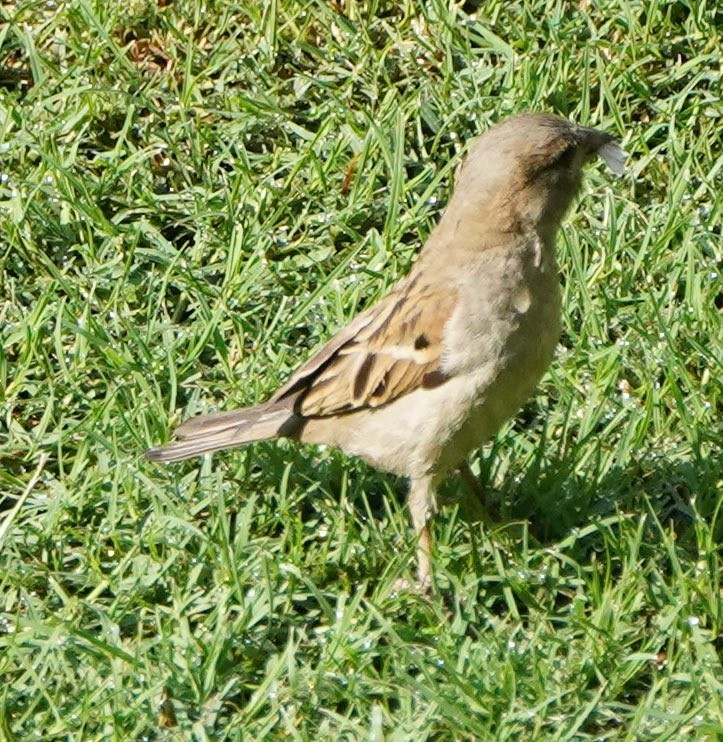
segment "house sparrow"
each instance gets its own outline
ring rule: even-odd
[[[312,356],[267,402],[250,407],[192,418],[175,430],[180,441],[146,451],[152,461],[169,462],[271,438],[286,437],[305,443],[325,444],[359,457],[378,469],[410,479],[408,504],[417,538],[417,578],[425,590],[430,584],[430,519],[437,511],[437,488],[444,476],[464,463],[468,453],[493,435],[525,402],[551,361],[560,331],[560,290],[553,242],[562,218],[580,187],[583,165],[599,154],[616,174],[622,171],[625,154],[614,137],[546,113],[515,115],[493,127],[475,141],[457,175],[454,196],[408,275],[375,305],[361,313]]]

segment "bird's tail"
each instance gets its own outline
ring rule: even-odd
[[[160,447],[148,449],[144,454],[151,460],[161,462],[173,462],[222,449],[241,446],[253,442],[281,436],[292,436],[302,421],[285,407],[262,405],[192,418],[177,428],[175,433],[181,440]]]

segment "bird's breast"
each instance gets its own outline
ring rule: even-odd
[[[491,251],[471,262],[458,287],[459,299],[455,311],[445,328],[442,370],[449,375],[474,373],[478,369],[488,372],[491,366],[499,371],[511,370],[512,377],[527,373],[540,375],[551,358],[560,333],[560,294],[557,268],[551,248],[544,247],[539,240],[532,239],[511,249]]]
[[[457,465],[461,459],[495,433],[506,420],[515,414],[531,394],[553,357],[560,333],[560,298],[559,281],[553,256],[538,253],[532,248],[503,255],[485,266],[484,277],[480,275],[477,291],[469,290],[449,324],[444,363],[447,373],[465,377],[469,382],[463,387],[468,399],[458,404],[465,412],[450,434],[441,454],[440,466],[444,469]]]

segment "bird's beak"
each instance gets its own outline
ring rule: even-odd
[[[595,129],[583,127],[578,127],[578,132],[588,151],[591,155],[595,154],[599,155],[614,174],[621,175],[624,171],[627,154],[617,139],[606,133]]]

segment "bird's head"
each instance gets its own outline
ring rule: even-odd
[[[625,154],[615,137],[602,131],[576,125],[553,114],[533,113],[511,117],[494,126],[475,140],[456,179],[455,198],[468,208],[474,208],[475,200],[484,213],[501,215],[508,212],[513,229],[530,222],[540,229],[555,231],[581,184],[583,166],[600,155],[615,173],[622,173]]]

